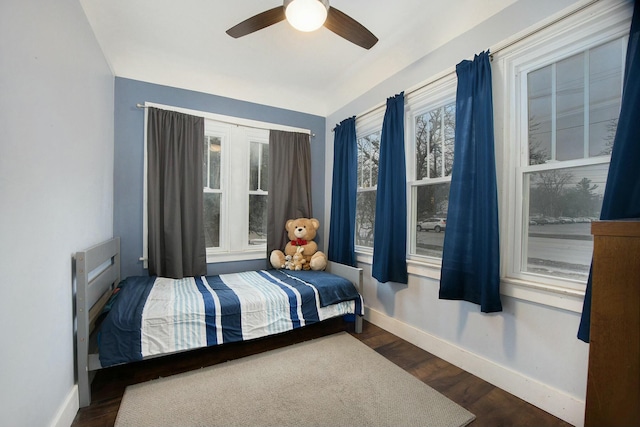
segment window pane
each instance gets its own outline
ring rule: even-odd
[[[373,187],[377,185],[378,169],[378,161],[380,142],[380,132],[371,134],[357,140],[358,148],[358,187],[363,188]]]
[[[367,191],[359,191],[357,194],[356,221],[356,245],[358,246],[373,247],[374,228],[375,216],[376,191],[372,190]]]
[[[565,161],[610,154],[617,124],[620,106],[623,73],[624,43],[619,39],[529,73],[527,77],[528,92],[529,158],[529,165],[545,163],[551,160]],[[589,121],[585,129],[585,120]],[[589,104],[585,108],[585,100]]]
[[[415,239],[416,245],[416,254],[442,258],[442,253],[448,205],[448,199],[450,183],[441,183],[443,184],[425,185],[416,187],[416,216],[417,222],[414,226]]]
[[[416,117],[415,126],[416,142],[415,146],[416,152],[416,180],[446,176],[450,175],[453,162],[454,139],[455,133],[455,103],[450,104],[427,112]]]
[[[221,141],[220,137],[208,136],[204,139],[207,146],[205,159],[208,159],[208,164],[205,168],[205,177],[204,186],[213,189],[220,189],[220,177]]]
[[[620,108],[623,70],[622,60],[623,56],[623,44],[621,40],[617,40],[591,50],[589,60],[589,156],[607,155],[611,153]]]
[[[373,247],[373,242],[375,211],[376,192],[374,188],[377,184],[378,176],[378,166],[381,131],[378,131],[357,139],[358,157],[358,188],[356,210],[356,231],[355,242],[357,246]]]
[[[525,193],[529,193],[528,226],[526,236],[527,245],[523,265],[524,271],[559,277],[587,280],[593,247],[590,225],[591,220],[599,218],[608,169],[608,164],[592,166],[558,169],[549,171],[526,173],[524,177]]]
[[[260,151],[260,144],[256,142],[250,142],[250,171],[249,190],[254,191],[259,189],[259,173]]]
[[[584,54],[579,54],[557,63],[557,72],[556,81],[557,88],[556,99],[557,109],[556,113],[557,123],[556,160],[568,160],[584,158],[584,64]]]
[[[451,176],[454,154],[455,130],[455,125],[456,109],[455,102],[444,107],[444,165],[445,169],[444,172],[445,176]]]
[[[249,245],[266,245],[267,225],[267,195],[249,195],[249,234],[248,241]]]
[[[268,168],[269,162],[269,144],[261,144],[261,148],[262,152],[261,154],[260,175],[260,189],[264,191],[268,191],[269,177],[269,172]]]
[[[250,142],[250,182],[248,230],[248,245],[265,245],[267,232],[267,203],[268,197],[265,193],[268,188],[268,144],[257,142]],[[250,194],[253,192],[258,192],[261,194]]]
[[[429,149],[429,142],[431,130],[432,127],[429,121],[429,116],[426,114],[416,116],[415,124],[416,146],[415,148],[416,152],[416,180],[420,180],[429,177],[428,171]]]
[[[441,176],[442,166],[442,113],[443,113],[442,109],[437,109],[427,113],[426,115],[429,123],[428,143],[429,147],[429,177],[433,178]]]
[[[541,69],[529,73],[527,77],[528,101],[528,132],[529,154],[529,165],[542,164],[551,159],[552,123],[552,66],[548,66]]]
[[[220,211],[221,193],[204,192],[204,220],[205,240],[205,244],[207,248],[213,247],[216,248],[220,246]]]

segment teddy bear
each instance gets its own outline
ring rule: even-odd
[[[287,261],[286,256],[291,256],[290,263],[300,247],[302,254],[305,260],[304,266],[308,266],[308,269],[315,270],[325,270],[327,263],[327,257],[323,252],[319,251],[316,242],[313,241],[320,226],[319,220],[313,218],[299,218],[288,220],[285,226],[287,231],[289,240],[283,252],[280,250],[273,250],[270,255],[270,262],[273,268],[279,269],[284,268]]]
[[[290,255],[286,255],[285,258],[286,259],[284,267],[282,267],[286,269],[299,271],[302,270],[309,270],[310,268],[309,264],[307,264],[303,254],[304,250],[303,246],[298,246],[296,252],[293,256]]]

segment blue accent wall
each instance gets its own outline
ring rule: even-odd
[[[319,116],[192,91],[123,78],[115,77],[114,127],[114,236],[121,236],[121,273],[123,278],[134,275],[146,275],[147,273],[139,259],[142,255],[142,249],[144,133],[144,110],[136,107],[138,103],[150,102],[236,117],[308,129],[315,135],[311,140],[312,166],[311,186],[312,192],[313,216],[320,220],[322,227],[329,227],[324,218],[325,196],[325,118]],[[208,274],[217,274],[266,267],[267,257],[265,253],[265,260],[208,264]],[[325,251],[321,232],[315,239],[321,249]]]

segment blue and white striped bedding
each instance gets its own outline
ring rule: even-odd
[[[147,357],[230,342],[253,339],[283,332],[345,314],[363,315],[362,299],[353,284],[347,280],[327,272],[311,271],[264,270],[239,273],[177,279],[150,277],[130,277],[123,281],[110,311],[101,325],[99,337],[100,362],[103,367],[139,360]]]

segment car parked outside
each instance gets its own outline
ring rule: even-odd
[[[427,231],[432,230],[436,232],[440,232],[446,229],[446,218],[426,218],[428,219],[418,222],[417,227],[417,231]]]

